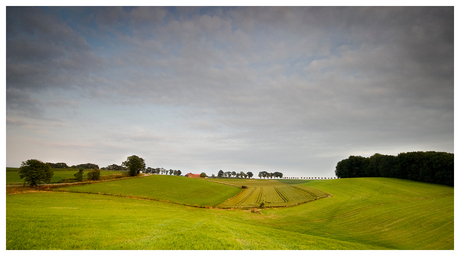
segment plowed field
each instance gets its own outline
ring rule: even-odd
[[[242,208],[259,207],[263,204],[264,207],[279,207],[296,205],[308,202],[327,197],[327,193],[304,185],[291,185],[282,183],[275,180],[227,180],[220,183],[224,183],[235,186],[246,186],[247,188],[237,195],[221,204],[217,205],[217,207],[224,208]]]

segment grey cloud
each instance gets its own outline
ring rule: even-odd
[[[13,112],[17,112],[28,117],[34,117],[38,118],[43,117],[44,111],[42,104],[40,101],[30,96],[31,95],[20,90],[11,88],[6,89],[6,107],[7,113],[12,111]]]
[[[147,141],[157,145],[166,145],[168,153],[180,152],[187,160],[201,159],[199,164],[206,164],[204,153],[214,156],[216,162],[239,162],[253,166],[263,162],[279,166],[302,166],[313,155],[329,160],[355,152],[368,152],[375,149],[408,148],[420,141],[446,148],[453,147],[444,142],[453,136],[453,8],[433,7],[300,7],[190,8],[181,7],[172,12],[165,8],[115,8],[99,8],[82,18],[88,24],[95,21],[96,27],[77,29],[56,18],[45,19],[32,31],[13,21],[8,27],[7,98],[8,109],[27,111],[43,108],[43,104],[27,93],[72,84],[75,91],[87,99],[111,106],[153,105],[178,108],[174,115],[184,117],[180,124],[188,133],[179,138],[160,132],[154,136],[152,131],[142,131],[135,135],[119,134],[131,145],[144,145]],[[80,31],[112,45],[102,52],[89,47]],[[53,31],[63,31],[70,40],[66,41]],[[35,41],[23,40],[32,33],[37,33]],[[326,165],[307,163],[311,167],[322,169]],[[145,153],[158,153],[157,149],[143,149]],[[44,26],[53,22],[54,30],[47,30]],[[46,44],[46,35],[53,39],[53,44]],[[190,153],[194,142],[200,150]],[[57,100],[53,102],[57,106],[64,102]],[[188,145],[179,146],[178,140]],[[206,147],[217,148],[214,152]],[[47,107],[54,107],[49,101]]]
[[[97,71],[105,62],[95,55],[83,36],[79,35],[70,27],[53,15],[46,14],[41,8],[13,7],[8,8],[7,49],[7,87],[24,88],[28,88],[34,90],[39,90],[43,88],[68,86],[69,81],[78,82],[90,71]]]

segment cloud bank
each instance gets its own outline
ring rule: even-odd
[[[31,158],[75,164],[91,162],[104,166],[123,161],[133,153],[144,158],[148,166],[170,168],[196,172],[216,173],[220,170],[279,171],[288,176],[333,176],[336,163],[350,155],[397,154],[401,152],[430,150],[454,152],[453,7],[220,7],[206,8],[184,7],[46,7],[7,7],[7,101],[7,166],[19,166],[21,162]]]

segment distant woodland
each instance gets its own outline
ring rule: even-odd
[[[389,155],[375,154],[370,157],[352,156],[337,163],[335,174],[340,178],[365,177],[385,177],[406,179],[423,182],[454,186],[454,154],[452,153],[429,151],[431,152],[413,152],[401,153],[396,156]]]

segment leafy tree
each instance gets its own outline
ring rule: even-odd
[[[93,170],[87,173],[87,176],[89,180],[99,180],[100,178],[100,170],[95,168]]]
[[[237,174],[234,170],[233,172],[232,170],[231,175],[236,177],[236,173]]]
[[[20,169],[18,173],[19,173],[21,179],[25,179],[24,182],[29,184],[31,187],[35,187],[40,183],[49,183],[54,173],[52,169],[49,164],[47,164],[35,159],[29,159],[29,160],[22,162]]]
[[[79,168],[79,171],[76,173],[74,175],[76,179],[76,180],[81,182],[83,179],[83,174],[84,170],[83,168]]]
[[[205,172],[202,172],[200,175],[201,178],[205,178],[207,176]]]
[[[276,178],[282,178],[283,176],[284,175],[280,172],[274,172],[273,176]]]
[[[145,169],[145,164],[144,159],[141,158],[135,155],[131,155],[133,156],[129,156],[126,161],[123,162],[122,165],[128,168],[129,175],[132,176],[137,176],[140,172],[141,171]]]
[[[247,176],[251,179],[253,177],[253,173],[251,172],[247,172]]]
[[[224,174],[224,173],[221,169],[218,173],[218,178],[222,178]]]
[[[267,178],[269,174],[267,174],[269,173],[265,171],[261,171],[260,173],[259,171],[259,177]]]

